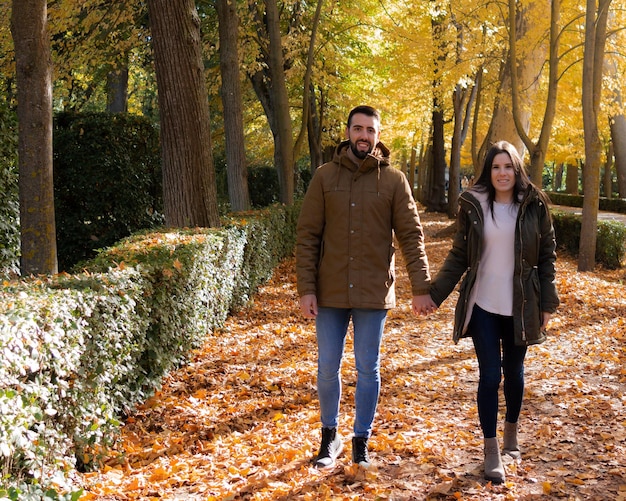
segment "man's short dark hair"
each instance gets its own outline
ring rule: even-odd
[[[373,117],[380,123],[380,115],[379,111],[374,108],[370,106],[365,105],[361,105],[352,109],[349,114],[347,123],[347,127],[350,128],[352,117],[356,114],[364,114],[368,116]]]

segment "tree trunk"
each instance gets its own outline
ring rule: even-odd
[[[107,76],[107,111],[110,113],[126,113],[128,109],[128,82],[129,74],[128,67],[123,68],[119,68],[108,73]]]
[[[311,113],[311,101],[309,95],[311,91],[311,82],[314,62],[315,60],[315,45],[316,37],[321,15],[323,0],[318,0],[315,14],[312,23],[311,34],[309,46],[303,85],[302,114],[301,126],[300,131],[294,145],[294,158],[297,158],[303,143],[305,134],[308,128],[309,120],[309,116]]]
[[[47,29],[47,0],[14,0],[12,5],[11,28],[15,50],[17,87],[19,191],[21,240],[21,275],[53,274],[58,272],[54,202],[52,128],[52,68],[49,37]]]
[[[583,171],[583,191],[584,195],[578,264],[578,271],[592,271],[595,267],[595,255],[597,236],[597,221],[599,202],[599,191],[602,148],[597,121],[600,104],[602,85],[602,76],[606,30],[610,0],[599,0],[598,15],[596,20],[596,0],[587,0],[584,50],[582,99],[585,152],[585,167]]]
[[[553,190],[556,191],[560,191],[562,186],[563,175],[564,169],[564,164],[562,163],[557,163],[559,164],[555,164],[555,169],[553,186]]]
[[[216,227],[220,226],[210,130],[210,120],[203,62],[199,20],[194,0],[148,0],[148,5],[156,72],[161,125],[161,139],[163,170],[164,208],[167,225],[173,227],[199,226],[204,227]]]
[[[579,194],[579,172],[578,165],[568,163],[566,166],[566,194],[577,195]]]
[[[509,0],[509,13],[508,26],[510,35],[509,50],[504,63],[503,75],[498,99],[495,107],[486,147],[499,140],[506,140],[514,145],[523,157],[526,146],[518,131],[528,134],[532,106],[538,86],[538,75],[545,59],[545,45],[535,44],[533,52],[518,60],[516,56],[516,42],[520,42],[527,35],[529,13],[524,10],[517,11],[515,7],[520,3],[513,0]],[[540,186],[542,180],[532,179]],[[511,72],[512,67],[516,69],[515,73]],[[519,89],[524,89],[523,94]]]
[[[411,147],[411,153],[409,161],[408,172],[408,179],[414,198],[418,199],[415,192],[415,174],[416,168],[417,146],[416,142],[417,138],[417,133],[414,133],[412,142]]]
[[[623,114],[612,117],[611,123],[611,135],[613,146],[615,161],[615,168],[617,176],[619,198],[626,198],[626,118]]]
[[[432,114],[433,130],[431,149],[430,162],[427,162],[427,170],[424,188],[425,190],[423,203],[429,211],[444,212],[446,208],[445,167],[446,169],[445,154],[444,123],[443,113],[439,111],[439,107],[435,104],[434,110]]]
[[[281,39],[280,22],[277,0],[265,0],[267,23],[267,29],[269,41],[269,55],[268,60],[271,79],[270,92],[270,98],[273,104],[273,112],[275,116],[274,140],[275,146],[275,152],[274,156],[280,185],[280,200],[283,204],[292,205],[294,195],[294,147],[290,107],[285,76],[283,50]]]
[[[250,208],[250,199],[247,178],[247,164],[245,152],[243,112],[242,107],[242,96],[239,69],[238,36],[239,20],[236,8],[236,3],[232,0],[217,0],[216,5],[219,23],[221,84],[221,94],[224,113],[225,144],[227,167],[228,190],[231,209],[235,211],[243,211]]]
[[[447,213],[450,218],[456,217],[458,208],[458,199],[460,191],[461,150],[467,136],[469,128],[472,107],[476,97],[478,87],[474,86],[470,89],[464,88],[458,84],[453,95],[454,117],[454,123],[453,134],[451,144],[451,154],[449,176],[448,201]]]
[[[310,170],[312,174],[323,162],[323,157],[321,141],[322,135],[322,125],[323,111],[325,107],[325,96],[322,90],[320,90],[319,107],[319,112],[317,106],[317,102],[313,86],[311,84],[311,90],[309,94],[309,110],[307,124],[307,133],[310,158]]]
[[[259,69],[249,76],[254,90],[265,112],[274,140],[274,162],[277,170],[280,187],[280,202],[289,204],[293,203],[294,185],[294,157],[292,129],[288,96],[286,86],[285,64],[280,29],[280,22],[276,0],[267,0],[261,4],[254,2],[249,3],[252,14],[256,19],[257,29],[257,35],[254,39],[261,44],[259,60]],[[264,13],[257,10],[262,6],[266,7]]]
[[[517,133],[529,152],[530,160],[530,177],[537,186],[541,187],[544,166],[556,110],[558,81],[559,41],[560,0],[551,0],[550,32],[549,45],[549,63],[548,90],[544,115],[538,140],[534,143],[527,133],[528,125],[527,121],[522,122],[521,106],[520,102],[522,94],[518,80],[517,71],[510,71],[511,78],[512,114]],[[511,22],[510,27],[510,36],[509,40],[510,50],[510,63],[515,69],[519,66],[516,47],[517,36],[516,29],[518,22]],[[509,19],[515,19],[519,17],[523,19],[528,13],[517,12],[515,7],[519,4],[514,0],[509,0]],[[541,80],[534,74],[536,62],[531,67],[527,61],[524,65],[526,73],[532,73],[526,77]],[[533,58],[541,57],[537,49]],[[528,8],[536,8],[539,6],[534,4]],[[521,20],[519,24],[525,24]]]
[[[611,200],[613,191],[612,188],[612,170],[614,163],[614,158],[613,149],[612,145],[609,145],[609,151],[607,152],[606,161],[604,167],[604,173],[602,183],[602,188],[603,196]]]

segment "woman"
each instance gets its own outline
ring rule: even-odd
[[[518,422],[524,391],[524,362],[527,346],[545,341],[547,323],[559,304],[555,283],[556,242],[546,195],[530,181],[518,152],[510,143],[502,141],[493,145],[487,153],[481,174],[472,187],[460,194],[457,227],[452,248],[430,288],[431,297],[438,306],[446,299],[464,274],[455,313],[454,342],[463,337],[472,337],[479,366],[479,380],[477,396],[479,418],[484,437],[485,479],[501,484],[505,478],[497,437],[498,395],[502,372],[504,376],[505,416],[503,452],[517,459],[521,457],[517,439]]]

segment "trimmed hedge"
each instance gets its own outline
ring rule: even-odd
[[[147,118],[126,114],[62,112],[54,116],[54,183],[55,211],[59,270],[69,271],[77,262],[94,257],[98,249],[113,245],[121,239],[143,229],[157,227],[163,223],[161,165],[159,135],[158,129]]]
[[[583,207],[584,195],[576,195],[557,192],[549,192],[548,195],[553,204],[573,207]],[[599,197],[599,210],[626,214],[626,199]]]
[[[601,264],[610,269],[622,268],[626,261],[626,225],[618,221],[610,220],[598,220],[596,248],[596,262]],[[552,208],[553,223],[558,247],[566,251],[574,256],[578,255],[582,222],[582,216]]]
[[[8,109],[4,104],[0,103],[0,191],[1,195],[0,200],[0,278],[18,274],[19,270],[20,245],[19,222],[18,158],[18,130],[16,113]]]
[[[299,204],[290,207],[276,206],[257,212],[231,215],[221,229],[194,229],[154,231],[133,235],[104,250],[78,274],[62,274],[53,277],[5,282],[0,289],[0,384],[0,465],[5,475],[0,486],[0,498],[23,499],[25,493],[53,488],[73,496],[69,473],[75,469],[87,470],[98,463],[99,456],[116,439],[123,414],[152,395],[168,372],[185,362],[194,350],[210,339],[210,334],[222,325],[230,312],[248,303],[260,285],[267,280],[280,260],[293,252]]]

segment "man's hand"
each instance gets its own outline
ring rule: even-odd
[[[429,294],[424,294],[426,295],[413,296],[412,303],[412,310],[415,315],[427,315],[437,310],[438,307]]]
[[[309,318],[315,318],[318,313],[318,309],[316,295],[312,294],[301,296],[300,301],[300,305],[301,311],[304,317]]]

